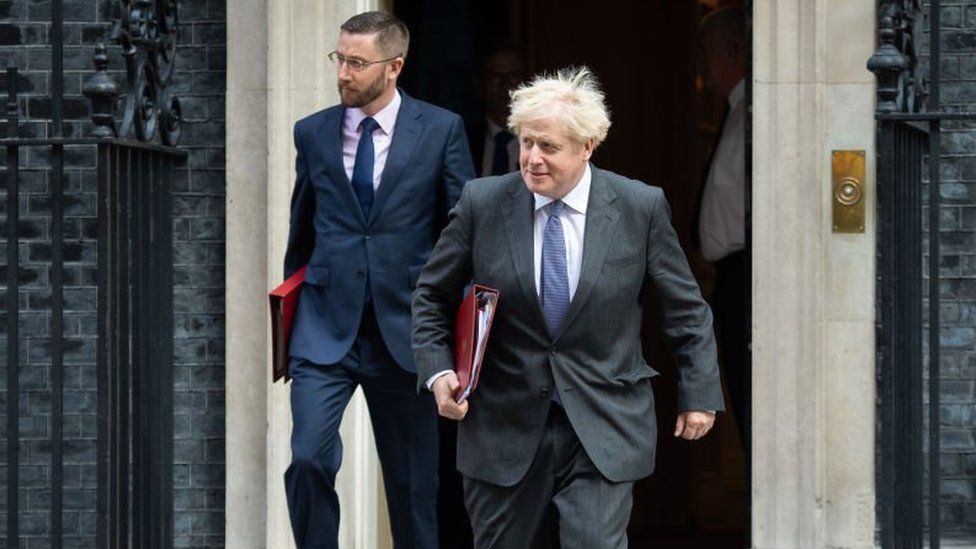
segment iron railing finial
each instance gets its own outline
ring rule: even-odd
[[[107,72],[108,60],[107,49],[104,43],[100,42],[96,47],[96,52],[93,59],[96,70],[86,81],[83,88],[83,94],[91,101],[91,118],[95,126],[91,135],[98,137],[117,137],[117,130],[114,117],[116,104],[120,95],[119,86]]]

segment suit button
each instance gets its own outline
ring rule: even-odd
[[[366,276],[365,275],[364,271],[360,270],[361,271],[357,271],[356,275],[358,279],[362,279]]]
[[[365,234],[365,239],[368,240],[372,239],[371,238],[371,235],[367,234],[366,236]]]
[[[548,397],[549,393],[549,388],[544,388],[540,391],[542,398]]]

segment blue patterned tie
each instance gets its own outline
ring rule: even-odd
[[[570,296],[564,235],[560,217],[565,205],[560,201],[555,201],[549,204],[549,216],[544,230],[542,247],[541,268],[541,287],[542,306],[551,337],[557,334],[570,304]]]
[[[373,138],[372,133],[381,126],[371,117],[363,118],[359,126],[362,131],[358,145],[355,159],[351,184],[366,218],[369,218],[374,199],[373,181],[374,177],[373,173],[375,161]]]

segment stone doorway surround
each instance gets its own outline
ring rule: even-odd
[[[293,122],[338,101],[334,71],[325,58],[336,42],[339,25],[354,14],[379,7],[377,0],[239,0],[227,14],[227,173],[226,346],[226,547],[281,548],[293,547],[284,494],[283,474],[289,462],[290,415],[288,386],[269,382],[270,332],[267,309],[267,291],[282,280],[282,260],[287,239],[289,203],[294,182]],[[342,507],[340,546],[354,548],[391,547],[380,472],[365,402],[358,390],[347,410],[340,429],[345,448],[344,462],[336,483]]]
[[[874,547],[874,502],[874,261],[875,239],[874,206],[874,76],[864,67],[875,46],[875,0],[754,0],[753,115],[753,432],[752,526],[754,548]],[[226,547],[292,548],[282,477],[289,460],[288,387],[270,384],[266,291],[280,280],[293,176],[292,122],[336,101],[335,76],[323,58],[335,41],[340,23],[355,13],[387,5],[375,0],[239,0],[228,13],[227,90]],[[341,427],[347,451],[338,482],[342,506],[341,547],[372,549],[391,547],[380,474],[365,406],[360,397],[351,404]],[[830,152],[835,149],[866,150],[868,215],[866,233],[851,235],[831,234]]]
[[[753,545],[758,548],[791,547],[874,547],[874,424],[875,420],[874,313],[875,190],[874,78],[865,65],[875,46],[875,3],[871,0],[757,0],[754,4],[753,55],[753,432]],[[830,155],[833,149],[865,150],[867,161],[867,222],[864,234],[843,235],[831,233]]]
[[[871,0],[755,0],[754,5],[753,106],[753,442],[753,545],[758,548],[805,547],[874,547],[875,354],[874,349],[875,158],[874,109],[875,79],[865,66],[875,47],[875,2]],[[867,161],[867,220],[865,234],[832,234],[830,158],[834,149],[865,150]]]

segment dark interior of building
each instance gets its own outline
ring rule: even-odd
[[[528,75],[574,65],[588,65],[601,81],[611,110],[612,126],[607,140],[598,148],[592,162],[601,167],[663,188],[672,208],[672,220],[705,295],[709,296],[713,275],[711,268],[689,245],[696,202],[724,108],[724,100],[703,87],[698,67],[697,23],[709,10],[742,1],[702,0],[618,0],[600,3],[577,0],[507,0],[498,2],[417,0],[394,2],[394,11],[406,22],[412,33],[411,51],[401,83],[409,94],[458,112],[466,119],[482,117],[478,78],[486,55],[502,44],[513,44],[523,49]],[[653,299],[648,299],[644,342],[647,361],[663,374],[653,381],[660,423],[656,474],[637,483],[629,532],[633,547],[744,547],[748,545],[748,493],[742,442],[731,414],[719,414],[714,431],[697,443],[671,437],[677,409],[676,370],[654,324]]]

